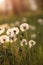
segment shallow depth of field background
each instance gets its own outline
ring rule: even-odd
[[[28,46],[19,47],[19,52],[18,50],[18,46],[17,46],[19,42],[20,38],[19,35],[21,34],[18,35],[18,39],[16,43],[10,44],[9,43],[5,44],[7,43],[3,44],[7,47],[5,49],[4,47],[0,45],[0,65],[43,65],[43,23],[41,26],[38,22],[38,19],[43,19],[43,0],[0,0],[0,26],[3,25],[8,24],[9,26],[10,27],[15,26],[16,21],[19,21],[21,25],[22,22],[23,24],[22,18],[26,18],[27,19],[26,23],[28,23],[28,24],[36,26],[36,30],[34,31],[28,31],[27,34],[28,32],[27,36],[29,40],[31,40],[30,36],[33,32],[34,33],[37,35],[35,41],[36,41],[36,45],[30,49],[28,49]],[[25,35],[23,32],[24,36],[25,38]],[[19,27],[18,25],[17,27]]]

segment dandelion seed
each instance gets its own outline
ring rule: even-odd
[[[20,25],[20,30],[23,32],[29,29],[29,25],[26,23],[24,23]]]
[[[22,39],[21,43],[20,43],[22,47],[24,44],[27,45],[27,40],[26,39]]]
[[[33,47],[36,43],[34,40],[30,40],[29,43],[29,48]]]
[[[5,32],[5,28],[1,27],[0,28],[0,35]]]

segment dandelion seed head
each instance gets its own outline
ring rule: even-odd
[[[19,30],[18,27],[14,27],[13,29],[12,27],[12,31],[13,31],[15,35],[19,34]]]
[[[33,47],[36,43],[34,40],[30,40],[29,43],[29,48]]]
[[[20,25],[20,30],[23,32],[29,29],[29,25],[26,23],[24,23]]]
[[[27,40],[26,39],[22,39],[21,43],[20,43],[22,47],[24,44],[27,45]]]

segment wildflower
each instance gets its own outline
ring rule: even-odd
[[[29,25],[26,23],[24,23],[20,25],[20,30],[23,32],[29,29]]]
[[[12,30],[12,28],[10,29],[8,29],[6,33],[6,34],[10,36],[14,36],[14,34]]]
[[[9,36],[9,40],[11,43],[16,42],[17,39],[16,36]]]
[[[22,39],[21,44],[22,47],[24,44],[27,45],[27,40],[26,39]]]
[[[0,28],[0,35],[5,32],[5,28],[1,27]]]
[[[1,41],[2,43],[7,42],[9,42],[9,37],[6,35],[2,35],[1,37]]]
[[[33,47],[36,43],[34,40],[30,40],[29,43],[29,48]]]
[[[36,34],[35,33],[31,35],[31,38],[34,39],[36,38]]]
[[[18,27],[13,27],[12,30],[14,32],[14,36],[15,35],[19,34],[19,30]]]

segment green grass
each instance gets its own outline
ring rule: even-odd
[[[30,16],[25,16],[27,19],[27,22],[28,24],[36,26],[36,30],[34,31],[28,30],[27,32],[27,38],[25,33],[22,34],[24,34],[23,38],[25,38],[29,40],[31,40],[30,34],[31,35],[33,33],[35,33],[37,35],[36,38],[37,39],[33,39],[36,41],[36,45],[30,49],[29,49],[28,45],[26,46],[21,47],[19,44],[20,40],[20,36],[21,32],[20,33],[18,36],[18,39],[16,43],[11,43],[13,44],[7,43],[6,43],[3,45],[7,47],[5,49],[2,44],[0,47],[0,65],[43,65],[43,25],[41,25],[36,21],[40,18],[42,18],[43,20],[43,14],[33,15],[33,14]],[[6,23],[11,24],[11,23],[15,23],[15,21],[20,21],[21,22],[22,17],[25,17],[23,16],[17,16],[19,17],[14,16],[10,16],[12,17],[8,17],[7,19],[0,19],[0,24]],[[18,49],[19,46],[19,51]],[[40,36],[39,34],[40,32]]]

